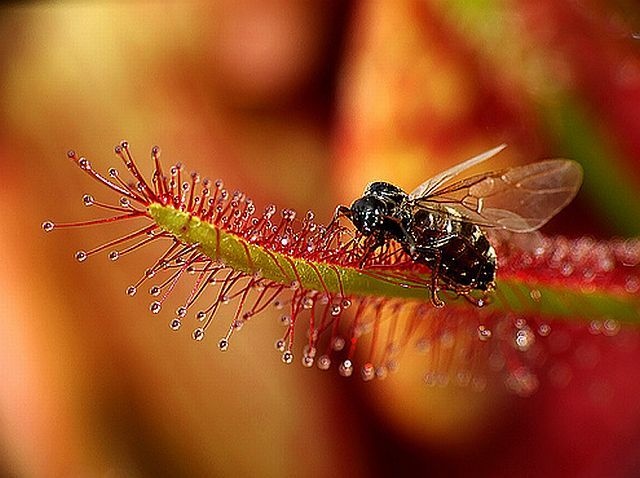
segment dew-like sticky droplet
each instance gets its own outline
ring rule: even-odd
[[[375,368],[372,363],[368,363],[364,364],[361,370],[361,376],[364,381],[368,381],[372,380],[375,376]]]
[[[431,387],[435,386],[436,382],[436,373],[432,371],[431,371],[424,373],[423,380],[426,385]]]
[[[111,251],[108,256],[111,261],[116,261],[119,257],[119,252],[114,250],[115,251]]]
[[[42,224],[42,229],[46,232],[51,232],[55,227],[54,223],[50,221],[44,221]]]
[[[538,326],[538,334],[543,337],[544,337],[548,336],[551,332],[551,327],[549,324],[543,323]]]
[[[539,302],[541,299],[542,295],[539,289],[532,289],[529,294],[532,300]]]
[[[506,384],[509,389],[521,396],[525,397],[529,396],[537,390],[539,386],[539,381],[536,375],[528,369],[524,367],[519,367],[518,369],[514,370],[506,380]]]
[[[320,356],[317,362],[317,367],[322,370],[327,370],[330,368],[331,364],[331,360],[329,356],[327,355],[323,355],[321,356]]]
[[[265,209],[264,216],[269,219],[270,218],[275,214],[276,210],[276,206],[272,204],[270,205],[268,205]]]
[[[288,350],[283,353],[282,358],[283,363],[288,364],[292,363],[293,359],[293,353],[290,351]]]
[[[180,319],[179,318],[175,318],[171,320],[169,324],[170,328],[175,331],[179,330],[182,324]]]
[[[617,321],[613,319],[608,319],[604,321],[602,330],[604,335],[609,336],[613,336],[617,334],[620,330],[620,323]]]
[[[340,375],[344,377],[348,377],[352,375],[353,371],[353,365],[351,361],[352,360],[346,359],[339,365],[339,371]]]
[[[384,379],[387,377],[388,373],[388,368],[385,366],[380,366],[376,368],[375,372],[376,378],[380,379]]]
[[[199,327],[195,329],[192,334],[192,338],[197,341],[202,341],[204,337],[205,333],[203,328]]]
[[[486,327],[487,326],[481,325],[477,327],[478,338],[482,341],[487,341],[491,338],[492,334],[491,330]]]
[[[82,170],[90,170],[91,168],[91,163],[86,158],[82,157],[78,160],[78,164]]]
[[[285,341],[282,339],[278,339],[275,343],[274,345],[277,351],[284,352],[285,346]]]
[[[128,296],[133,296],[137,293],[137,289],[135,286],[131,285],[127,287],[126,291],[125,291]]]
[[[149,290],[149,294],[153,296],[157,296],[159,295],[161,290],[160,287],[156,286],[152,286]]]
[[[472,378],[472,374],[468,371],[463,371],[458,372],[455,377],[456,379],[455,383],[459,386],[464,387],[468,387],[471,382]]]
[[[149,307],[150,311],[154,314],[158,314],[161,311],[162,305],[159,301],[155,301],[151,303]]]
[[[82,250],[80,250],[75,253],[75,258],[78,262],[82,262],[86,260],[87,258],[88,257],[86,252]]]
[[[89,207],[93,205],[95,201],[94,200],[93,196],[89,194],[85,194],[82,199],[84,206]]]
[[[314,363],[314,358],[310,356],[305,354],[302,358],[302,365],[308,368],[312,367]]]
[[[535,335],[532,330],[528,327],[524,327],[516,332],[515,341],[515,345],[517,349],[524,352],[528,350],[532,346],[535,341]]]
[[[345,342],[344,338],[340,337],[335,337],[332,342],[332,346],[333,350],[337,351],[341,351],[344,347],[345,346]]]
[[[228,350],[229,346],[229,343],[228,339],[224,338],[221,338],[218,343],[218,347],[220,351],[224,351]]]
[[[428,352],[429,350],[431,345],[429,340],[423,337],[416,342],[415,347],[417,352],[423,354]]]
[[[176,313],[179,318],[183,318],[186,316],[187,312],[187,307],[183,306],[180,306],[176,311]]]

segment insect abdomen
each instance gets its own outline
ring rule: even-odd
[[[493,248],[480,228],[472,223],[461,220],[457,218],[453,219],[445,213],[429,212],[420,211],[414,215],[413,222],[409,227],[410,233],[415,241],[416,251],[413,255],[414,260],[421,262],[434,269],[439,259],[439,268],[437,273],[440,279],[454,289],[472,289],[487,290],[494,283],[496,270],[496,254]]]
[[[441,259],[439,275],[453,286],[460,286],[474,289],[485,290],[494,283],[496,268],[496,256],[495,252],[482,232],[475,226],[470,226],[476,230],[473,234],[457,236],[440,248]]]

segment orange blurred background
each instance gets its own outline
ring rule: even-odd
[[[229,351],[221,354],[213,341],[194,342],[188,333],[169,330],[170,315],[151,316],[145,297],[128,298],[123,292],[156,257],[151,249],[111,263],[103,254],[79,265],[72,255],[129,229],[86,228],[43,235],[42,220],[72,221],[94,217],[80,203],[85,192],[111,200],[65,158],[69,147],[88,157],[99,172],[116,165],[112,147],[126,137],[144,172],[150,172],[149,151],[153,144],[161,145],[165,164],[179,161],[211,178],[222,177],[229,189],[243,189],[259,204],[315,211],[321,221],[329,220],[336,203],[349,203],[371,179],[386,179],[410,190],[433,173],[505,141],[511,147],[491,164],[501,166],[553,156],[569,156],[582,162],[588,178],[579,198],[545,232],[595,236],[638,235],[640,138],[640,42],[633,37],[640,20],[640,7],[630,2],[454,2],[418,1],[378,2],[221,0],[209,3],[16,3],[0,7],[0,160],[2,165],[0,254],[0,476],[387,476],[392,475],[467,476],[637,476],[640,452],[640,406],[633,403],[638,348],[623,347],[573,373],[578,378],[561,390],[543,390],[528,400],[509,395],[500,384],[481,393],[455,387],[430,389],[421,382],[424,363],[409,350],[396,375],[370,384],[294,364],[284,367],[272,344],[281,332],[274,314],[265,314],[236,336]],[[221,315],[215,325],[222,334],[229,320]]]

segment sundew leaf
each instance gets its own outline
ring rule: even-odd
[[[151,314],[160,314],[179,282],[191,283],[190,291],[168,322],[175,331],[191,321],[193,340],[203,341],[213,327],[212,319],[226,306],[232,318],[226,331],[218,336],[218,348],[228,350],[233,335],[269,306],[280,310],[285,332],[275,343],[284,363],[291,363],[302,341],[302,365],[328,369],[335,362],[341,375],[350,376],[357,369],[363,379],[382,378],[395,369],[404,350],[413,347],[427,355],[426,383],[455,383],[483,388],[488,367],[504,371],[507,387],[525,396],[538,388],[533,363],[549,351],[542,345],[553,329],[578,327],[600,335],[616,335],[622,324],[636,324],[640,319],[640,240],[597,241],[590,239],[543,238],[527,249],[515,247],[510,240],[494,240],[499,260],[497,288],[488,294],[460,295],[460,290],[442,290],[445,307],[435,308],[430,298],[431,274],[427,267],[413,261],[391,240],[363,262],[363,238],[348,225],[333,221],[328,225],[318,224],[310,211],[300,220],[294,211],[267,206],[261,215],[245,193],[227,191],[221,181],[212,182],[195,174],[187,175],[179,164],[164,171],[159,158],[160,150],[156,147],[151,151],[155,169],[149,182],[140,174],[126,142],[115,148],[134,182],[124,179],[114,167],[105,176],[94,170],[89,161],[70,150],[68,157],[93,178],[120,196],[116,204],[99,203],[90,195],[83,196],[84,205],[109,211],[115,215],[80,223],[43,222],[44,231],[133,220],[140,222],[132,232],[74,256],[81,262],[102,251],[113,261],[152,242],[165,241],[167,249],[126,292],[132,297],[145,285],[149,285]]]
[[[532,256],[525,253],[512,254],[505,266],[511,275],[498,280],[498,295],[490,307],[507,312],[514,311],[525,314],[538,314],[557,319],[565,318],[586,321],[613,318],[621,322],[634,324],[640,322],[640,297],[631,293],[637,290],[637,268],[625,267],[624,259],[638,254],[638,243],[631,241],[615,241],[608,243],[597,243],[588,239],[572,241],[563,238],[549,239]],[[286,285],[298,280],[302,288],[312,290],[326,289],[336,294],[427,300],[428,295],[424,287],[408,287],[407,282],[429,284],[430,273],[407,274],[405,283],[398,275],[403,269],[393,271],[394,275],[381,272],[373,276],[354,266],[336,265],[289,256],[279,251],[271,251],[185,212],[155,203],[148,206],[148,213],[164,230],[186,244],[198,244],[200,250],[207,256],[245,274],[254,274],[259,271],[262,278]],[[559,277],[555,278],[548,274],[537,277],[535,268],[556,267]],[[567,250],[567,255],[561,259],[553,256],[561,246]],[[601,254],[596,258],[584,257],[595,248]],[[606,276],[608,287],[597,288],[593,283],[604,281]],[[473,307],[466,303],[452,303],[452,307]],[[573,274],[584,276],[574,279]]]

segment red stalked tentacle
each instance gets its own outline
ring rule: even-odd
[[[90,176],[122,197],[119,207],[96,201],[89,194],[83,198],[84,204],[125,213],[117,216],[73,223],[43,222],[43,230],[104,224],[145,217],[151,224],[77,255],[80,261],[105,249],[147,236],[115,254],[121,256],[156,240],[170,241],[168,248],[127,291],[130,296],[151,279],[158,281],[150,287],[152,313],[158,313],[177,291],[179,282],[192,278],[192,286],[168,325],[178,331],[197,303],[209,300],[195,315],[194,339],[202,342],[217,313],[228,305],[235,308],[217,346],[227,351],[232,337],[246,322],[272,305],[281,310],[286,330],[276,344],[285,363],[291,363],[301,328],[306,330],[301,363],[324,370],[337,362],[340,375],[351,376],[358,366],[362,379],[383,378],[396,369],[401,354],[412,348],[425,356],[425,383],[437,386],[452,383],[483,389],[490,371],[503,370],[507,387],[523,396],[534,392],[555,357],[565,357],[567,351],[558,337],[570,337],[573,342],[617,335],[621,330],[620,321],[640,321],[640,240],[596,241],[592,239],[545,238],[532,252],[512,247],[507,240],[494,242],[499,258],[498,288],[489,295],[489,305],[479,308],[448,291],[446,308],[435,310],[429,303],[430,272],[426,266],[414,262],[392,240],[371,254],[362,266],[363,239],[358,232],[336,221],[327,226],[317,223],[311,211],[299,220],[291,209],[283,209],[279,215],[273,204],[257,215],[254,203],[241,192],[230,194],[219,180],[212,183],[193,174],[184,182],[181,165],[173,166],[166,177],[157,146],[152,151],[154,170],[150,183],[143,178],[125,141],[115,149],[136,183],[128,185],[114,169],[109,171],[110,180],[93,170],[89,161],[70,152],[69,157]],[[155,213],[159,210],[175,223],[160,222]],[[133,208],[132,201],[142,205],[144,209]],[[583,317],[582,323],[566,319]]]

